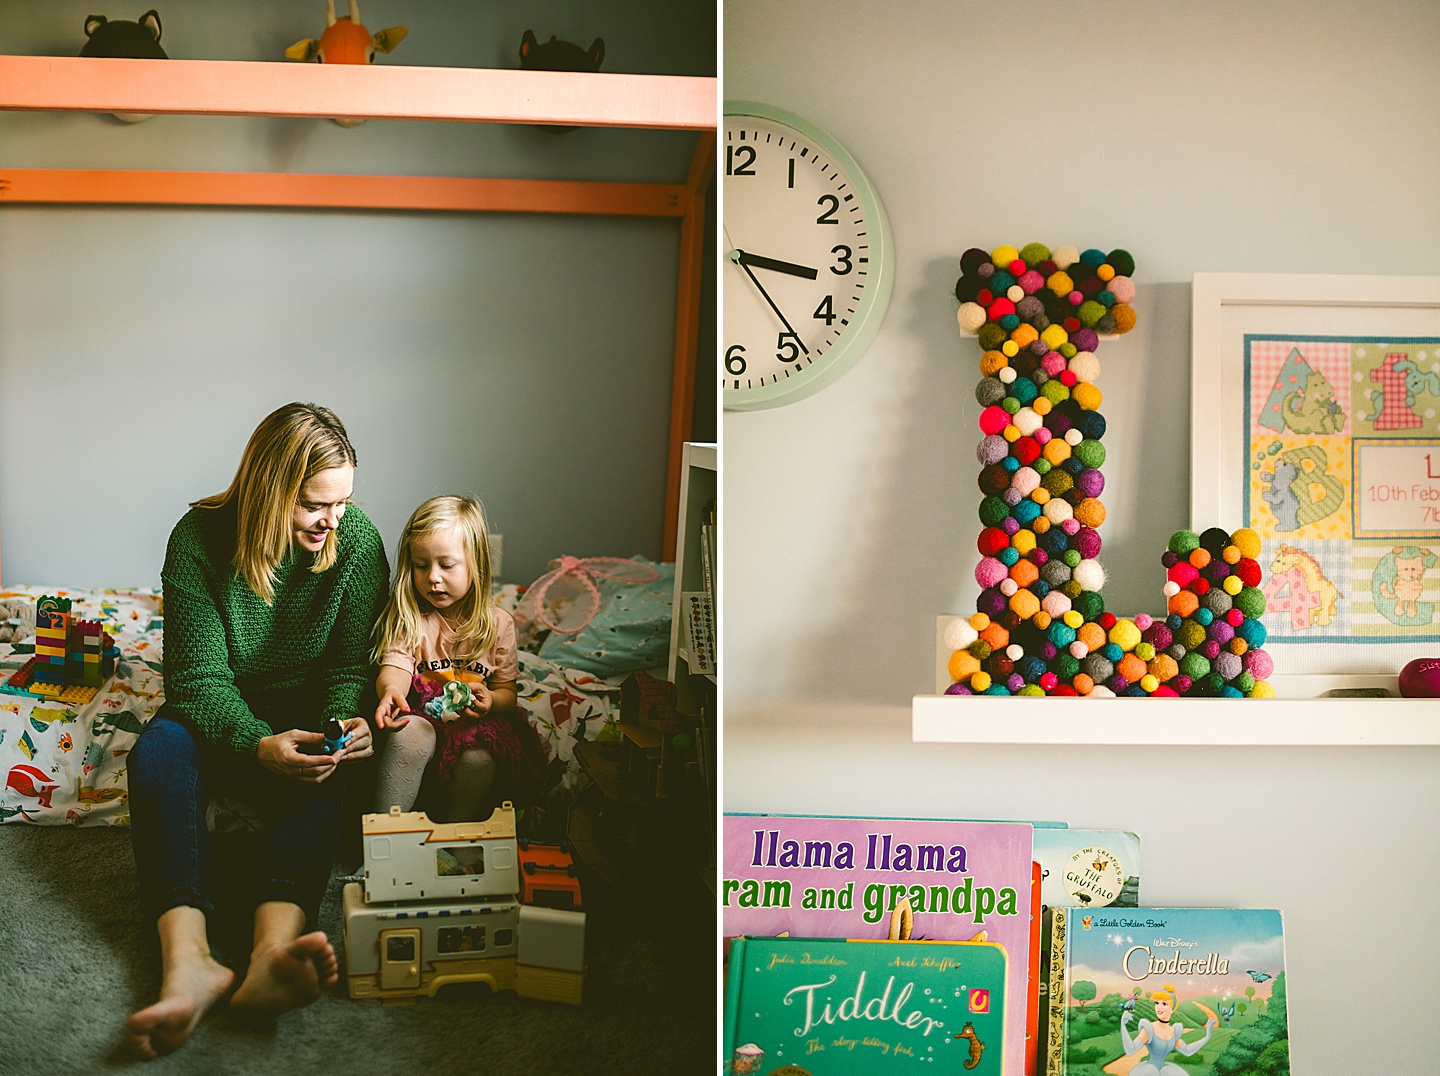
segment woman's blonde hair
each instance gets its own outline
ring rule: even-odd
[[[1168,1002],[1171,1007],[1172,1013],[1176,1006],[1177,1000],[1174,987],[1169,984],[1165,984],[1162,989],[1154,991],[1151,997],[1152,1002],[1157,1002],[1163,999]]]
[[[249,438],[233,481],[227,490],[191,503],[194,508],[216,509],[235,504],[237,515],[237,545],[232,564],[237,573],[267,605],[273,603],[275,574],[290,551],[293,540],[292,516],[303,484],[319,472],[357,463],[357,455],[339,418],[331,411],[314,403],[293,403],[285,405],[264,418]],[[320,573],[333,566],[338,552],[338,534],[332,531],[315,557],[311,572]]]
[[[454,606],[459,618],[454,623],[457,639],[455,661],[472,661],[493,647],[498,633],[491,594],[491,559],[487,525],[481,503],[473,498],[447,495],[431,498],[418,507],[407,522],[400,536],[390,597],[375,630],[374,661],[379,662],[386,651],[399,647],[413,653],[420,637],[420,619],[431,606],[415,592],[412,574],[412,545],[418,536],[456,527],[465,550],[470,586],[467,594]]]

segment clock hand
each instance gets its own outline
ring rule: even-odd
[[[818,270],[805,266],[752,254],[744,251],[738,251],[735,260],[740,264],[784,273],[812,280],[816,279],[818,275]]]
[[[750,278],[777,316],[788,332],[795,340],[803,352],[808,355],[808,350],[800,339],[798,335],[773,300],[765,290],[747,264],[742,260],[737,259],[740,266]]]

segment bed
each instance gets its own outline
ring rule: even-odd
[[[98,620],[119,649],[115,670],[89,702],[64,702],[0,692],[0,771],[7,775],[0,796],[0,821],[73,826],[128,826],[129,819],[126,757],[139,734],[164,701],[161,599],[155,590],[91,590],[12,586],[0,590],[0,599],[32,601],[46,594],[70,599],[75,617]],[[581,741],[616,739],[622,683],[630,673],[663,664],[673,595],[673,564],[654,564],[658,577],[650,584],[601,587],[605,603],[582,637],[567,639],[539,630],[529,621],[516,623],[521,646],[517,692],[521,709],[544,741],[553,771],[552,797],[566,799],[580,791],[586,780],[575,757],[575,745]],[[19,642],[0,642],[0,683],[6,681],[34,655],[35,638],[33,632]],[[512,584],[499,588],[496,601],[513,612],[520,609],[526,587]],[[210,824],[224,827],[213,812]]]

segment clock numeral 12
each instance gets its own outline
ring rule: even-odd
[[[757,174],[751,169],[757,155],[756,151],[753,146],[741,145],[736,153],[736,146],[727,146],[726,161],[726,175],[745,176],[753,176]]]

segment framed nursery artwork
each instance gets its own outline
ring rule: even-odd
[[[1267,607],[1263,619],[1277,674],[1394,674],[1411,658],[1440,653],[1440,277],[1200,274],[1192,280],[1191,526],[1250,527],[1261,536]]]

